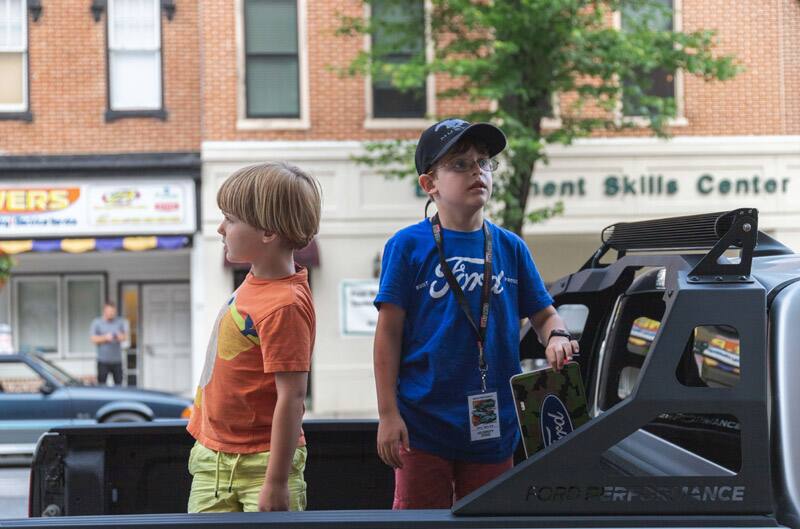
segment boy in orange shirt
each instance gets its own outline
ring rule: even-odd
[[[190,454],[189,471],[193,476],[188,512],[305,510],[306,486],[303,476],[306,458],[305,442],[301,426],[315,332],[315,316],[307,271],[294,263],[293,251],[305,246],[318,231],[321,205],[319,186],[315,180],[296,167],[283,163],[265,163],[243,168],[223,182],[216,200],[225,217],[217,231],[222,235],[227,259],[232,262],[252,264],[250,273],[221,310],[210,337],[204,370],[198,387],[192,416],[187,429],[197,441]]]

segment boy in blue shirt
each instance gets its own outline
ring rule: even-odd
[[[572,339],[555,309],[525,243],[516,235],[485,220],[483,210],[492,192],[492,171],[498,167],[494,157],[506,147],[505,134],[488,123],[471,124],[458,118],[440,121],[423,132],[417,146],[415,161],[420,185],[435,204],[439,213],[396,233],[385,245],[379,291],[375,301],[379,313],[374,348],[374,365],[379,409],[378,452],[383,461],[396,469],[394,509],[450,508],[454,502],[512,467],[518,434],[509,378],[519,372],[519,319],[529,317],[553,368],[560,369],[578,350],[578,343]]]

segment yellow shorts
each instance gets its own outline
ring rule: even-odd
[[[193,478],[188,505],[188,512],[251,512],[258,511],[258,496],[264,482],[266,469],[268,465],[270,453],[236,454],[214,451],[196,442],[190,453],[189,462],[189,471]],[[295,451],[288,480],[290,499],[289,509],[293,511],[304,511],[307,505],[306,486],[303,475],[307,456],[306,447],[298,447]]]

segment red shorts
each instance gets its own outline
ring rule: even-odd
[[[513,457],[497,463],[479,463],[450,460],[413,448],[408,452],[401,450],[402,469],[395,469],[395,489],[393,509],[450,509],[453,503],[513,467]]]

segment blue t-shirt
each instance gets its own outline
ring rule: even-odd
[[[488,223],[493,245],[493,284],[484,356],[488,364],[487,391],[498,391],[500,438],[471,442],[468,418],[468,395],[481,392],[476,335],[440,269],[439,259],[429,219],[397,232],[385,245],[379,291],[374,304],[392,303],[406,310],[397,390],[399,410],[407,425],[411,446],[449,459],[476,462],[495,462],[508,458],[514,451],[518,438],[516,419],[509,381],[511,376],[520,372],[519,353],[519,321],[552,304],[553,300],[547,291],[524,242],[512,232]],[[460,232],[443,229],[445,256],[472,309],[473,321],[478,322],[484,267],[484,235],[482,229],[472,232]]]

